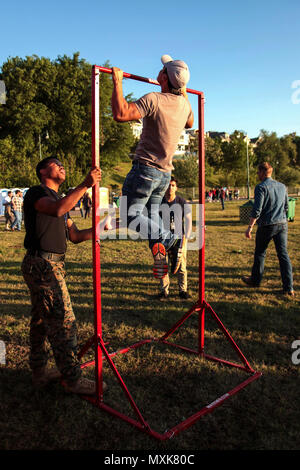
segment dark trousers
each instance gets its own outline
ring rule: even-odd
[[[251,278],[253,283],[259,286],[263,277],[266,252],[269,242],[273,239],[278,257],[282,281],[283,289],[285,291],[289,291],[293,290],[293,278],[291,261],[290,260],[287,249],[287,238],[288,230],[287,223],[282,224],[276,224],[258,227],[256,234],[256,244]]]

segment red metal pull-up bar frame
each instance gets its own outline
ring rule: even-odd
[[[199,254],[198,300],[193,307],[166,332],[162,337],[143,340],[111,354],[107,351],[102,336],[101,280],[100,245],[97,239],[97,227],[100,221],[99,200],[99,183],[93,187],[93,278],[94,302],[94,336],[88,341],[79,354],[80,359],[93,346],[95,350],[95,360],[83,363],[81,368],[95,365],[96,397],[83,397],[99,408],[131,424],[137,428],[160,440],[166,440],[191,426],[203,416],[211,412],[227,399],[261,376],[261,372],[255,372],[249,364],[245,357],[213,309],[204,299],[205,279],[205,234],[204,230],[205,178],[204,114],[204,96],[203,92],[187,89],[188,93],[198,95],[198,114],[199,186],[199,210],[202,211],[199,218],[201,225],[201,245]],[[145,420],[116,367],[112,359],[113,356],[131,351],[145,344],[154,342],[159,342],[222,364],[228,366],[237,368],[251,374],[248,378],[231,390],[204,407],[193,415],[169,430],[161,434],[153,430]],[[204,353],[205,316],[206,312],[210,314],[240,359],[241,363],[234,363]],[[103,360],[107,361],[125,394],[136,416],[135,420],[106,405],[103,400],[103,378],[102,374]],[[94,65],[92,69],[92,166],[100,166],[100,97],[99,93],[100,83],[100,73],[112,73],[112,69]],[[168,341],[169,337],[194,313],[198,314],[198,349],[194,350]],[[152,84],[159,85],[159,83],[155,80],[123,72],[123,77]]]

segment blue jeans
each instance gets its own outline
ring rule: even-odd
[[[149,245],[151,249],[155,242],[160,241],[168,248],[173,236],[170,231],[165,231],[162,226],[159,215],[159,209],[164,195],[169,185],[171,176],[171,172],[164,172],[152,167],[142,164],[138,162],[134,162],[131,170],[127,175],[124,182],[122,190],[122,198],[120,210],[121,220],[125,209],[127,213],[127,227],[131,228],[137,232],[139,232],[141,237],[149,240]],[[124,197],[127,196],[127,207],[123,208],[126,201]]]
[[[273,238],[279,262],[283,288],[284,291],[289,291],[293,290],[293,280],[292,267],[287,249],[287,238],[288,230],[287,223],[277,224],[262,226],[258,227],[256,234],[256,244],[251,279],[254,284],[259,286],[262,280],[264,269],[264,264],[267,248],[269,243]]]
[[[11,228],[14,229],[17,225],[17,230],[21,230],[22,216],[22,212],[20,211],[16,211],[15,209],[15,219],[13,223]]]

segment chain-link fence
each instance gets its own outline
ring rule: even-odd
[[[226,200],[233,200],[248,199],[248,187],[241,187],[239,188],[229,188],[227,193]],[[178,192],[181,196],[188,200],[199,200],[199,194],[198,187],[186,188],[179,187]],[[287,187],[288,195],[296,197],[300,195],[300,187]],[[254,197],[254,187],[249,188],[250,199]],[[218,188],[206,188],[206,199],[210,198],[209,197],[209,191]]]

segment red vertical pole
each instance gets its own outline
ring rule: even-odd
[[[199,222],[200,238],[199,261],[199,302],[201,306],[203,306],[205,289],[205,209],[205,152],[204,129],[204,96],[202,92],[198,97],[198,118],[199,122],[198,127],[198,146],[199,164],[198,162],[199,170]],[[199,353],[203,353],[204,349],[204,330],[205,308],[203,307],[199,313]]]
[[[97,241],[97,227],[100,221],[99,206],[99,182],[93,188],[92,198],[93,210],[92,216],[93,228],[93,281],[94,303],[94,311],[95,355],[95,370],[96,392],[97,402],[102,401],[103,393],[102,366],[102,351],[98,339],[102,337],[102,323],[101,300],[101,278],[100,255],[100,245]],[[99,117],[100,107],[99,82],[100,77],[99,70],[93,65],[92,72],[92,167],[96,166],[100,166],[100,115]]]

